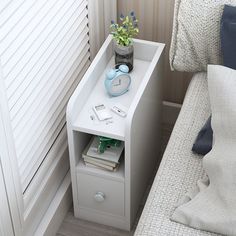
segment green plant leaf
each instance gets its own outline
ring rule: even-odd
[[[138,34],[139,32],[139,30],[137,24],[138,20],[133,16],[123,16],[120,24],[114,23],[112,20],[112,24],[110,26],[111,34],[113,35],[113,39],[119,44],[125,46],[129,46],[132,42],[132,38]],[[122,16],[124,15],[122,14],[121,14]]]

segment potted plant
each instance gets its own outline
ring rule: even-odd
[[[129,15],[125,17],[122,13],[120,17],[121,24],[116,23],[113,21],[111,21],[111,33],[113,36],[114,41],[115,61],[116,68],[118,68],[120,64],[126,64],[129,68],[129,72],[132,71],[133,67],[133,50],[134,52],[133,45],[133,37],[137,35],[139,31],[138,26],[138,21],[136,17],[134,12],[132,11]]]

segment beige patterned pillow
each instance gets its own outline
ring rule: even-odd
[[[185,71],[190,72],[207,71],[207,64],[222,64],[222,60],[220,46],[220,23],[223,11],[224,5],[225,4],[236,6],[236,0],[176,0],[175,4],[174,21],[173,26],[172,41],[170,51],[170,63],[172,70]]]

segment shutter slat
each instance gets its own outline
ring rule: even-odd
[[[18,87],[20,83],[24,82],[32,73],[31,71],[33,70],[39,69],[42,62],[46,57],[50,55],[54,49],[61,41],[66,34],[67,31],[71,29],[72,26],[75,22],[78,17],[76,13],[77,8],[70,8],[70,5],[61,9],[60,14],[55,16],[43,32],[37,32],[37,34],[33,34],[17,49],[16,53],[12,56],[10,61],[5,65],[3,72],[5,76],[7,88],[9,88],[14,82],[13,90]],[[8,98],[12,96],[12,91],[10,90],[8,94]],[[40,58],[38,67],[36,67],[38,58]],[[22,78],[16,82],[16,77]],[[68,18],[63,16],[68,15]]]
[[[33,36],[33,37],[37,37],[37,36],[40,32],[38,30],[43,23],[46,22],[44,19],[50,18],[49,13],[51,13],[50,9],[54,6],[54,2],[52,0],[48,1],[44,1],[40,2],[44,4],[43,5],[38,7],[39,8],[32,9],[31,7],[30,12],[24,16],[24,21],[17,27],[15,27],[15,30],[10,31],[2,42],[3,47],[8,49],[1,54],[2,59],[2,63],[3,67],[6,67],[7,62],[13,57],[17,49],[22,48],[24,51],[24,47],[23,45],[27,40]],[[32,13],[36,16],[37,17],[32,17]],[[55,9],[56,11],[59,9]]]
[[[44,169],[40,169],[40,171],[36,173],[36,177],[33,181],[37,183],[42,183],[42,185],[44,185],[45,177],[48,173],[51,166],[55,164],[54,162],[57,162],[61,155],[60,153],[64,151],[67,147],[67,134],[66,125],[65,125],[59,135],[54,144],[50,150],[47,155],[47,157],[42,164],[42,166],[45,166]],[[35,199],[36,195],[38,195],[40,191],[38,184],[33,183],[32,186],[30,183],[30,187],[24,192],[24,198],[25,208],[28,208],[29,205],[32,204],[32,200]]]
[[[27,147],[28,148],[24,150],[25,152],[21,155],[19,155],[19,165],[23,166],[24,165],[28,162],[26,159],[31,160],[32,158],[30,157],[37,155],[37,153],[36,153],[38,146],[39,148],[41,144],[39,141],[40,137],[45,130],[50,130],[53,126],[56,127],[57,123],[61,122],[60,121],[59,114],[60,116],[60,111],[64,109],[63,108],[67,102],[67,99],[64,98],[68,95],[67,94],[63,97],[57,99],[63,99],[63,102],[60,103],[60,108],[55,111],[54,113],[50,112],[48,115],[52,117],[45,117],[44,121],[45,125],[44,124],[45,128],[42,127],[42,124],[39,128],[37,136],[36,143],[33,143],[33,141],[35,141],[35,137],[34,140],[30,140],[31,141]],[[80,71],[82,66],[84,65],[85,61],[84,59],[83,62],[76,70],[73,74],[67,86],[71,86],[71,84],[75,79]],[[53,104],[55,107],[57,101]],[[87,56],[87,60],[88,58],[88,54]]]
[[[73,52],[71,50],[67,50],[67,54],[64,56],[63,60],[51,67],[49,73],[46,73],[38,85],[34,87],[34,92],[31,94],[29,89],[29,94],[25,93],[25,95],[29,95],[24,97],[23,105],[17,110],[13,120],[12,119],[12,124],[15,134],[15,138],[18,138],[21,131],[24,126],[28,123],[32,116],[36,115],[37,111],[40,107],[41,99],[45,101],[49,100],[49,96],[52,96],[53,91],[56,91],[56,86],[59,82],[64,80],[63,75],[65,75],[68,68],[74,61],[70,61]],[[76,47],[80,42],[85,44],[89,38],[85,33],[83,36],[84,38],[74,42],[73,47]],[[72,56],[76,57],[80,53],[83,47]],[[19,99],[23,99],[21,96]],[[67,65],[67,61],[69,64]]]
[[[25,26],[31,22],[35,14],[37,17],[37,12],[40,12],[40,9],[48,2],[45,0],[43,0],[38,3],[35,1],[26,0],[10,19],[2,26],[1,31],[2,33],[0,39],[1,42],[3,47],[1,51],[0,52],[1,56],[14,42],[14,40],[16,40],[18,35],[22,29],[22,25],[23,27]]]
[[[49,92],[45,91],[46,93],[44,98],[40,100],[37,100],[37,104],[34,105],[31,116],[29,116],[29,120],[25,118],[19,124],[18,132],[17,132],[19,141],[19,148],[22,144],[22,148],[21,150],[23,150],[25,145],[23,145],[25,138],[26,138],[33,134],[33,130],[35,130],[39,127],[43,128],[42,127],[42,123],[45,123],[45,117],[49,117],[49,113],[51,114],[55,108],[55,102],[59,103],[58,102],[64,91],[64,87],[69,79],[68,77],[73,73],[73,69],[70,69],[68,73],[58,85],[56,89],[55,93],[51,94]],[[75,69],[75,64],[71,67]],[[42,112],[47,113],[43,115],[42,116]],[[85,50],[87,51],[88,49],[86,46]],[[84,56],[81,60],[85,60]],[[75,63],[77,63],[77,59],[76,61]],[[20,149],[19,150],[20,153]]]
[[[52,147],[53,141],[58,135],[65,123],[66,119],[66,115],[65,114],[67,101],[65,105],[62,110],[62,111],[58,117],[59,117],[58,121],[55,121],[56,124],[59,123],[56,129],[49,132],[48,133],[51,138],[46,139],[42,140],[43,142],[40,146],[35,152],[35,155],[38,157],[33,159],[36,161],[32,161],[32,158],[26,158],[29,160],[23,159],[25,160],[21,163],[23,164],[20,169],[21,169],[22,173],[21,172],[23,186],[27,183],[32,179],[33,175],[44,158],[43,158],[47,153],[48,148],[51,144]],[[75,81],[66,95],[64,99],[64,100],[68,101],[74,90],[78,84],[79,81],[82,77],[88,67],[90,63],[88,60],[86,64],[81,64],[83,65],[83,69],[77,77],[78,80]],[[44,149],[40,152],[42,147],[44,147]],[[61,119],[61,117],[63,113],[63,117]]]
[[[67,27],[65,30],[70,28],[70,25],[67,26],[67,21],[72,21],[71,17],[79,7],[78,4],[62,4],[64,3],[58,4],[59,11],[55,12],[56,8],[54,11],[49,13],[45,20],[41,21],[33,31],[26,39],[25,37],[25,33],[22,31],[18,38],[19,43],[14,45],[10,48],[12,52],[6,51],[9,52],[1,57],[5,58],[5,62],[6,64],[3,72],[6,78],[7,89],[9,87],[16,76],[20,74],[24,78],[29,71],[30,66],[38,55],[35,53],[44,53],[59,33],[60,33],[59,37],[64,34],[62,33],[63,27]],[[77,18],[79,14],[75,14]],[[45,42],[45,37],[48,39]],[[66,15],[68,17],[63,17]],[[14,70],[11,69],[14,68]]]
[[[57,87],[56,85],[56,90],[51,97],[47,97],[50,99],[44,100],[42,101],[45,103],[41,107],[45,108],[43,110],[39,110],[39,114],[41,114],[40,116],[36,115],[33,116],[31,121],[27,125],[26,130],[21,130],[23,131],[22,133],[17,140],[16,147],[17,152],[19,155],[19,164],[21,164],[21,156],[27,156],[30,152],[31,148],[35,148],[34,142],[37,142],[40,135],[41,130],[45,130],[45,126],[51,127],[54,123],[59,111],[60,111],[60,106],[62,107],[63,102],[67,102],[63,100],[63,96],[67,91],[69,89],[69,85],[66,83],[68,79],[65,75],[63,82],[62,80],[63,86],[58,85]],[[85,49],[88,50],[88,48]],[[44,112],[44,114],[41,113]]]
[[[58,134],[65,124],[65,119],[63,116],[63,118],[57,127],[57,128],[53,134],[50,133],[50,138],[46,144],[44,151],[45,150],[46,150],[46,154],[45,152],[39,153],[41,154],[37,159],[35,158],[33,159],[34,161],[32,164],[30,159],[28,162],[26,162],[24,166],[20,166],[21,173],[20,171],[22,187],[23,189],[27,189],[26,188],[30,182],[37,170],[37,169],[43,161],[47,156],[48,151],[50,151],[50,147],[52,147],[53,143],[56,139],[58,135]],[[30,171],[26,169],[27,167],[31,168]],[[39,141],[41,141],[40,139]]]
[[[12,68],[16,68],[17,64],[21,58],[22,57],[30,51],[31,52],[32,51],[28,49],[31,49],[30,45],[32,45],[35,41],[39,41],[39,37],[44,38],[44,34],[48,34],[47,30],[50,30],[51,20],[53,24],[53,18],[57,16],[58,16],[57,11],[61,11],[64,8],[63,1],[61,0],[57,6],[57,7],[53,13],[51,12],[49,7],[52,7],[47,5],[46,4],[45,9],[47,6],[46,12],[43,8],[41,11],[43,11],[41,18],[34,22],[35,26],[35,27],[31,28],[31,23],[25,26],[21,26],[21,30],[16,39],[9,47],[7,51],[2,54],[2,63],[5,68],[4,70],[4,74],[7,80],[10,72],[11,72]],[[26,65],[21,62],[22,66],[23,66]]]
[[[39,1],[35,0],[14,0],[12,1],[4,0],[0,8],[1,15],[0,20],[1,33],[0,36],[0,58],[2,65],[2,70],[3,80],[6,91],[16,153],[23,193],[37,174],[42,173],[41,168],[46,168],[44,163],[49,163],[47,158],[57,158],[57,154],[60,148],[57,144],[57,140],[62,138],[62,130],[65,129],[66,115],[65,117],[67,103],[71,95],[88,67],[90,63],[90,54],[88,20],[88,0],[43,0]],[[32,199],[31,195],[26,199]]]
[[[27,111],[28,108],[25,104],[30,94],[34,88],[38,88],[37,89],[32,96],[37,97],[37,91],[41,90],[48,82],[48,78],[52,77],[63,62],[64,58],[69,51],[70,53],[70,48],[73,43],[78,43],[77,40],[81,40],[79,41],[82,42],[81,38],[87,36],[87,28],[82,29],[87,25],[86,19],[83,23],[83,25],[74,31],[71,31],[75,33],[69,36],[71,36],[70,40],[65,43],[60,44],[53,53],[49,56],[41,67],[39,71],[38,70],[35,76],[35,70],[32,70],[32,74],[31,72],[29,77],[28,75],[27,83],[22,83],[18,89],[16,90],[14,95],[9,101],[9,106],[11,111],[10,113],[11,119],[13,122],[13,127],[15,127],[14,119],[17,121],[16,115],[18,114],[19,110],[23,111]],[[33,100],[29,100],[30,103]]]
[[[5,32],[5,34],[1,34],[0,37],[0,42],[2,41],[9,31],[10,32],[16,25],[24,16],[29,9],[35,4],[36,0],[35,1],[25,0],[20,0],[18,1],[11,1],[11,3],[1,12],[0,25],[1,29],[3,29],[2,33],[3,32]],[[6,49],[1,49],[4,50]]]
[[[23,0],[15,1],[14,2],[11,0],[3,0],[1,5],[0,8],[0,16],[1,14],[0,23],[0,27],[4,26],[3,25],[15,11],[19,6],[20,5],[22,4]]]

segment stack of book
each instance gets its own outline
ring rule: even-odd
[[[121,159],[122,154],[124,147],[124,142],[121,142],[121,144],[119,147],[115,147],[111,146],[106,149],[104,153],[100,153],[98,152],[99,138],[95,135],[91,140],[90,142],[85,149],[82,155],[83,158],[86,166],[92,167],[99,168],[104,170],[115,171],[118,169]]]

